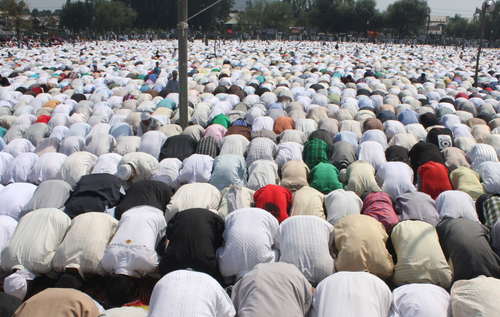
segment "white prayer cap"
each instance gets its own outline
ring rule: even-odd
[[[141,121],[145,121],[150,119],[151,117],[150,113],[148,112],[143,112],[141,115]]]
[[[117,177],[122,181],[128,181],[132,175],[133,171],[133,169],[131,165],[129,164],[122,164],[124,165],[120,165],[117,170]]]
[[[18,298],[23,301],[27,293],[27,281],[35,279],[35,274],[27,270],[20,270],[5,278],[4,285],[3,285],[5,293],[9,294]]]

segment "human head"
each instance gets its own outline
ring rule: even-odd
[[[120,165],[117,170],[116,174],[119,179],[124,182],[131,182],[135,176],[136,174],[135,168],[129,163],[125,163],[127,164]]]
[[[143,112],[141,115],[141,119],[142,123],[146,126],[149,126],[151,124],[152,120],[150,113],[146,112]]]
[[[117,274],[119,275],[113,275],[109,280],[105,288],[105,292],[106,296],[113,306],[122,306],[128,302],[132,293],[132,284],[129,277],[125,275]]]
[[[35,274],[27,270],[19,270],[5,278],[3,287],[5,292],[10,295],[14,296],[22,300],[25,298],[28,290],[28,281],[35,279]]]
[[[65,288],[80,289],[81,285],[79,277],[74,274],[66,273],[65,272],[58,280],[55,286],[53,287],[60,288]]]
[[[177,70],[173,70],[172,75],[173,79],[176,80],[178,76],[178,74]]]

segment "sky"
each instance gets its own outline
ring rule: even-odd
[[[428,0],[429,7],[431,8],[431,15],[445,15],[454,16],[455,14],[459,14],[463,17],[471,18],[476,7],[481,7],[483,0]],[[59,9],[67,0],[26,0],[26,1],[31,9],[36,8],[40,10],[52,10]],[[385,10],[390,3],[394,2],[394,0],[377,0],[377,8],[382,11]],[[235,9],[244,9],[245,5],[245,0],[235,0]]]

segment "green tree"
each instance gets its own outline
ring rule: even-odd
[[[61,8],[60,18],[60,22],[62,26],[67,28],[72,31],[77,33],[89,27],[90,27],[92,19],[93,13],[93,8],[91,3],[78,1],[74,2],[67,1]]]
[[[122,2],[101,1],[96,4],[95,13],[96,22],[96,26],[98,30],[110,30],[112,29],[116,31],[120,29],[126,29],[131,28],[136,17],[137,13],[133,10],[129,8]]]
[[[292,25],[293,21],[293,9],[291,4],[287,2],[276,1],[266,3],[266,5],[263,17],[263,27],[276,29],[279,31],[285,31],[288,27]]]
[[[311,21],[311,25],[317,27],[319,30],[334,33],[344,33],[356,30],[355,22],[353,23],[355,16],[355,0],[348,0],[344,1],[338,0],[333,1],[329,0],[317,0],[313,5],[308,19]],[[366,30],[366,20],[361,23],[364,25],[363,30]]]
[[[269,2],[266,0],[256,0],[255,2],[247,1],[247,6],[244,13],[239,16],[239,24],[242,29],[246,31],[251,29],[253,31],[260,29],[269,28],[278,29],[278,31],[283,31],[293,24],[293,10],[292,5],[288,2],[283,2],[279,1],[273,2]]]
[[[450,21],[446,26],[444,30],[448,35],[455,37],[460,37],[464,36],[467,27],[468,21],[466,18],[462,18],[459,14],[456,14],[455,17],[451,18],[450,17]]]
[[[377,23],[381,20],[377,18],[380,14],[376,8],[376,0],[357,0],[353,6],[354,10],[351,11],[352,17],[352,31],[363,33],[367,30],[372,30],[378,27]]]
[[[240,26],[243,30],[254,31],[263,28],[264,16],[264,12],[266,8],[267,4],[267,0],[257,0],[253,2],[250,0],[248,0],[246,4],[247,4],[245,11],[239,17],[238,22]]]
[[[137,16],[134,23],[134,27],[141,28],[161,28],[163,29],[176,28],[178,23],[177,10],[177,0],[116,0],[126,4],[130,8],[137,12]],[[189,25],[197,29],[201,26],[203,30],[207,30],[209,27],[214,25],[217,18],[225,21],[229,17],[230,9],[234,4],[234,0],[223,0],[197,16],[193,19],[188,21]],[[211,0],[190,0],[188,3],[188,17],[192,16],[215,2]]]
[[[430,9],[426,0],[398,0],[388,6],[385,16],[386,18],[386,25],[396,31],[401,35],[416,35],[425,28],[430,13]]]
[[[4,17],[12,21],[18,37],[19,39],[21,29],[30,29],[31,25],[30,21],[23,19],[23,15],[29,14],[29,10],[28,5],[23,1],[11,0],[7,0],[1,2],[0,7],[2,8]]]
[[[298,18],[311,8],[313,5],[313,1],[311,0],[285,0],[284,2],[291,4],[294,18]]]
[[[43,17],[52,15],[52,12],[49,10],[44,10],[40,11],[36,8],[32,10],[30,14],[31,14],[32,17]]]

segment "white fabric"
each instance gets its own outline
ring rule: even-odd
[[[109,153],[113,151],[116,144],[116,140],[112,135],[108,134],[94,134],[96,135],[86,137],[86,148],[85,150],[97,156]]]
[[[92,173],[92,174],[105,173],[115,175],[117,172],[117,168],[118,164],[122,157],[121,155],[114,153],[106,153],[108,154],[103,154],[99,156],[93,168]]]
[[[237,280],[254,268],[258,263],[271,263],[276,261],[279,257],[279,252],[273,248],[274,240],[279,225],[277,219],[268,212],[262,209],[256,208],[243,208],[230,213],[225,219],[225,228],[223,236],[225,244],[217,250],[217,259],[219,264],[219,268],[223,276],[236,276]]]
[[[280,170],[288,161],[293,160],[302,160],[303,145],[295,142],[281,142],[278,145],[278,151],[276,156],[275,161]]]
[[[500,316],[500,303],[498,299],[500,296],[500,280],[492,277],[479,276],[479,277],[469,280],[460,280],[455,282],[451,290],[451,301],[453,316],[456,317],[469,317],[471,316],[486,317]]]
[[[18,224],[18,221],[17,221],[13,218],[9,216],[4,215],[0,215],[0,254],[8,242],[12,237],[15,231]],[[1,257],[0,259],[0,267],[1,265]]]
[[[138,181],[145,180],[149,180],[152,174],[158,163],[157,159],[151,155],[146,153],[140,152],[129,153],[124,155],[118,165],[118,169],[122,164],[131,164],[135,169],[136,174],[131,183],[134,183]]]
[[[109,309],[100,314],[98,317],[146,317],[148,316],[148,312],[144,309],[140,307],[118,307],[120,308],[115,308]]]
[[[408,191],[413,192],[417,190],[413,184],[414,178],[414,174],[412,168],[408,164],[401,162],[387,162],[379,168],[376,174],[376,179],[378,184],[381,188],[383,192],[385,192],[390,195],[392,199],[395,199],[401,195]]]
[[[1,253],[1,263],[3,270],[8,271],[18,269],[22,270],[25,269],[37,274],[44,274],[49,273],[52,269],[52,259],[58,246],[60,245],[71,223],[71,219],[63,212],[58,209],[52,208],[42,208],[29,213],[22,218],[18,225],[14,235]]]
[[[441,193],[436,199],[436,206],[439,212],[440,220],[447,216],[454,218],[465,218],[476,221],[479,221],[478,216],[476,210],[475,204],[470,195],[464,192],[456,190],[449,190]]]
[[[383,146],[379,143],[375,141],[366,141],[361,143],[357,149],[357,154],[358,160],[366,161],[372,165],[376,171],[384,164],[386,163],[385,152]]]
[[[18,138],[20,139],[15,139],[8,143],[8,145],[3,148],[2,151],[10,154],[15,157],[16,157],[20,154],[28,152],[32,152],[36,149],[35,148],[31,142],[26,139]]]
[[[238,185],[232,184],[231,186],[224,188],[221,192],[222,199],[217,213],[223,220],[226,216],[232,212],[242,208],[247,208],[251,207],[254,203],[253,198],[255,191],[247,188],[240,184]]]
[[[0,175],[2,175],[6,169],[9,164],[14,158],[10,153],[4,152],[0,152]]]
[[[214,160],[211,156],[207,155],[197,154],[193,154],[184,160],[182,168],[179,172],[178,179],[179,183],[207,183],[210,179],[213,167]]]
[[[248,168],[248,172],[249,176],[248,181],[246,187],[252,190],[256,191],[263,187],[270,184],[277,185],[279,181],[278,171],[278,167],[276,163],[272,161],[268,160],[257,160],[252,163]]]
[[[179,270],[168,274],[158,281],[153,290],[151,297],[148,317],[179,316],[218,317],[230,317],[235,316],[236,312],[230,298],[218,282],[207,274],[184,270]]]
[[[431,316],[436,317],[451,317],[450,296],[446,290],[438,286],[430,284],[407,284],[394,289],[393,294],[393,303],[388,317],[403,317],[407,316],[418,317],[427,317]]]
[[[149,154],[156,158],[158,158],[160,154],[161,149],[167,138],[167,137],[164,133],[157,131],[149,131],[141,136],[141,141],[139,149],[140,152],[148,153]]]
[[[0,192],[0,215],[4,215],[9,216],[18,221],[19,221],[22,209],[30,200],[38,186],[28,183],[13,183],[9,185],[4,187]]]
[[[121,155],[125,155],[129,153],[136,152],[140,149],[141,138],[136,136],[124,136],[119,139],[115,148],[113,152]]]
[[[123,213],[116,232],[104,253],[102,260],[102,266],[105,271],[112,274],[121,274],[138,278],[145,276],[153,272],[158,264],[158,256],[155,250],[157,245],[166,233],[166,222],[161,210],[150,206],[139,206],[130,209]]]
[[[304,275],[310,283],[316,284],[328,276],[334,273],[334,260],[330,252],[332,248],[334,237],[334,230],[332,225],[319,217],[318,216],[296,216],[288,218],[280,224],[275,240],[275,248],[280,251],[280,255],[279,262],[284,262],[294,264]]]
[[[482,181],[481,185],[482,184],[487,193],[492,194],[500,192],[500,163],[496,162],[484,162],[478,166],[475,170],[480,176]]]
[[[30,270],[19,270],[5,278],[4,284],[3,286],[5,293],[14,296],[23,301],[27,293],[27,281],[35,279],[35,274],[29,271]]]
[[[231,134],[233,135],[228,135],[221,139],[220,144],[220,151],[219,155],[230,154],[235,154],[240,156],[245,157],[247,152],[247,148],[250,143],[247,138],[241,135],[237,134]]]
[[[312,317],[335,316],[384,317],[388,316],[392,301],[392,294],[388,286],[380,279],[374,275],[366,272],[338,272],[323,280],[317,287],[314,293],[312,307],[309,316]]]
[[[467,159],[471,164],[471,168],[476,171],[477,168],[481,163],[490,161],[493,162],[499,162],[495,149],[491,145],[485,144],[476,144],[469,149],[466,154]]]
[[[59,170],[64,162],[67,158],[67,156],[63,154],[59,153],[43,153],[34,165],[29,174],[28,177],[29,182],[37,185],[44,181],[51,180],[55,179]]]
[[[114,235],[118,225],[118,221],[112,217],[102,212],[89,212],[80,215],[74,218],[64,240],[58,248],[53,259],[53,269],[57,272],[63,272],[67,268],[77,269],[82,276],[86,274],[95,274],[104,275],[105,273],[102,267],[101,259],[108,244],[112,236]]]
[[[33,167],[38,160],[39,156],[33,153],[21,153],[11,161],[5,170],[1,177],[2,184],[6,185],[10,183],[19,182],[28,182],[28,177]]]
[[[214,186],[207,183],[190,183],[182,186],[178,189],[171,199],[170,203],[167,206],[165,213],[165,217],[167,222],[178,212],[192,208],[201,208],[208,209],[216,213],[219,207],[221,199],[221,192]]]
[[[340,220],[344,217],[351,214],[360,214],[363,206],[362,200],[354,192],[350,191],[346,191],[342,189],[338,189],[331,192],[325,196],[325,206],[327,213],[327,220],[330,224],[334,225]]]
[[[87,152],[75,152],[69,156],[63,163],[57,174],[56,179],[64,180],[74,188],[76,184],[82,176],[90,174],[94,165],[97,160],[97,156]]]
[[[80,136],[69,136],[61,141],[59,149],[59,153],[65,154],[65,155],[69,156],[74,153],[80,151],[85,151],[86,149],[86,143],[84,138]]]
[[[152,174],[151,179],[152,180],[160,181],[165,183],[175,190],[179,188],[180,186],[178,179],[179,172],[182,166],[182,162],[176,158],[165,158],[159,163]]]

